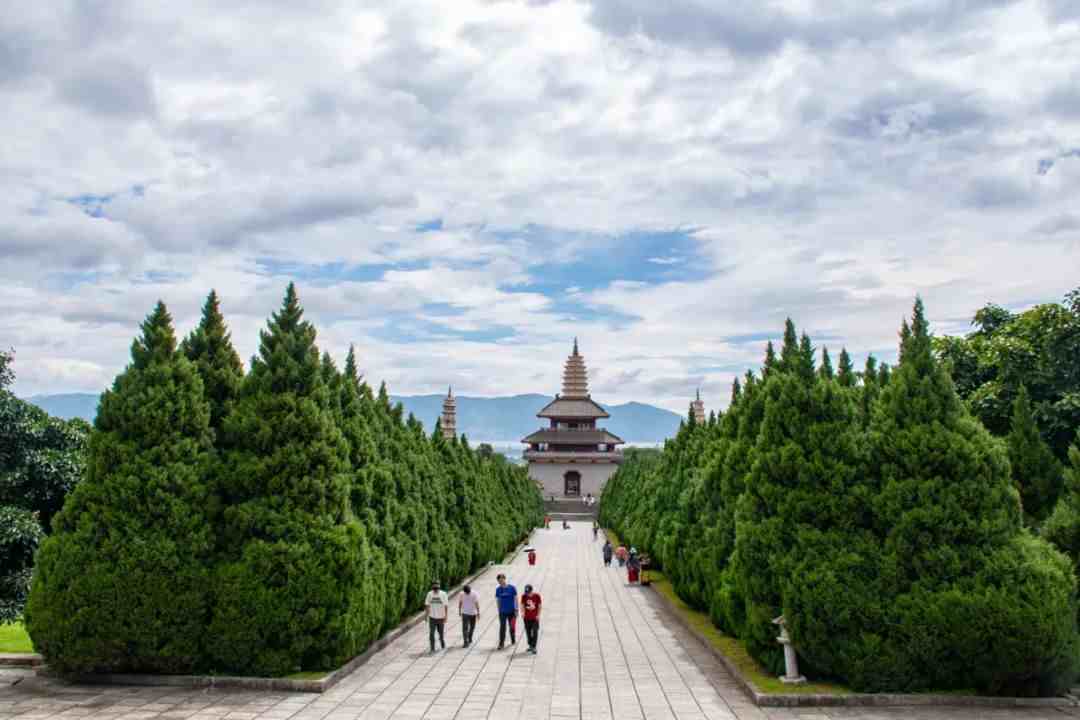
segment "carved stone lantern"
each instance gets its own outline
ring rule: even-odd
[[[786,628],[784,615],[782,615],[772,620],[772,623],[778,626],[780,634],[776,641],[784,646],[785,664],[785,675],[780,678],[783,683],[788,684],[801,684],[806,682],[806,678],[799,674],[796,652]]]

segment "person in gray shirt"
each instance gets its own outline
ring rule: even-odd
[[[459,597],[459,615],[462,621],[463,645],[467,648],[472,644],[473,636],[480,612],[478,595],[472,592],[470,585],[465,585]]]

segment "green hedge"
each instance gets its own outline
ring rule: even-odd
[[[859,691],[977,690],[997,694],[1042,695],[1058,692],[1074,678],[1078,653],[1076,582],[1071,560],[1026,530],[1006,448],[969,415],[945,370],[934,359],[921,301],[916,302],[911,325],[901,329],[900,363],[894,371],[870,361],[858,384],[853,379],[845,350],[836,378],[827,364],[817,369],[809,337],[798,338],[789,320],[779,357],[769,344],[762,372],[736,384],[728,412],[702,426],[688,420],[659,457],[630,456],[606,487],[601,504],[602,521],[631,542],[656,555],[681,598],[710,615],[719,628],[744,640],[749,651],[771,671],[780,672],[784,664],[771,619],[784,614],[806,671],[811,677],[839,679]],[[1080,506],[1080,500],[1059,512],[1058,535],[1064,545],[1076,536],[1068,510]]]
[[[244,376],[213,295],[208,299],[200,327],[178,348],[165,305],[156,307],[133,346],[131,363],[104,395],[90,443],[87,475],[56,520],[56,532],[43,543],[26,613],[27,630],[50,664],[63,672],[194,672],[273,675],[330,669],[358,653],[408,613],[417,610],[432,579],[451,583],[504,554],[540,522],[543,500],[523,469],[471,451],[465,439],[447,441],[390,405],[385,387],[376,395],[358,376],[352,349],[341,373],[315,346],[315,329],[305,320],[292,285],[261,337],[260,350]]]

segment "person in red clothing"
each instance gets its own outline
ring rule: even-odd
[[[537,557],[536,552],[534,548],[529,548],[527,555],[528,561],[529,566],[535,566]]]
[[[521,600],[521,605],[528,645],[528,652],[536,655],[539,630],[539,621],[542,603],[541,595],[533,590],[532,585],[526,585]]]

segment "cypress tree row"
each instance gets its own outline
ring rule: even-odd
[[[342,370],[316,347],[316,329],[305,320],[294,285],[290,285],[281,308],[271,316],[248,374],[241,374],[215,293],[208,298],[200,325],[177,352],[171,322],[162,304],[147,321],[133,349],[133,362],[103,399],[90,445],[88,475],[56,521],[56,532],[43,546],[26,617],[29,633],[53,666],[63,671],[202,672],[269,675],[336,668],[419,607],[433,578],[448,584],[501,557],[538,524],[543,514],[540,492],[524,471],[498,456],[480,457],[464,441],[426,435],[420,423],[390,404],[385,385],[375,394],[359,375],[355,350],[351,347]]]
[[[89,445],[85,480],[78,484],[54,522],[54,532],[41,546],[25,619],[36,649],[47,657],[51,666],[60,671],[144,671],[170,673],[188,672],[200,667],[203,636],[212,599],[209,592],[213,534],[205,511],[207,496],[204,474],[212,450],[211,413],[196,366],[177,352],[172,318],[160,302],[142,325],[142,334],[132,345],[132,362],[102,396]]]
[[[771,671],[782,671],[783,660],[772,619],[782,613],[809,675],[841,680],[863,691],[976,688],[987,693],[1034,695],[1057,692],[1074,677],[1077,652],[1076,580],[1069,560],[1024,529],[1007,451],[964,409],[945,370],[934,360],[922,303],[917,299],[911,321],[901,329],[900,363],[894,371],[869,359],[859,385],[845,349],[834,377],[827,353],[816,371],[811,341],[788,320],[778,358],[769,344],[760,379],[751,374],[734,386],[730,405],[714,428],[684,427],[655,458],[632,454],[606,486],[601,505],[602,521],[659,559],[679,596],[708,613],[719,628],[744,640],[749,651]],[[1043,533],[1080,558],[1080,490],[1068,491]]]

